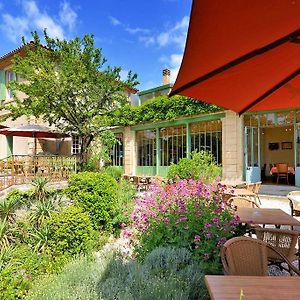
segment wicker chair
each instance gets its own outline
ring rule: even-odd
[[[294,216],[300,216],[300,191],[293,191],[288,193],[287,198],[289,199],[291,210],[291,215]]]
[[[289,184],[288,173],[288,164],[280,163],[276,165],[277,169],[277,184],[279,183],[279,179],[284,178],[282,179],[286,179],[287,183],[288,184]]]
[[[246,189],[253,192],[254,187],[254,183],[247,183],[246,185]]]
[[[255,194],[255,201],[261,205],[261,202],[258,194],[261,186],[262,182],[256,182],[255,184],[254,182],[253,191]]]
[[[288,265],[290,274],[293,275],[295,274],[300,275],[300,271],[292,265],[290,261],[282,254],[275,249],[270,246],[264,241],[247,237],[236,237],[227,241],[224,245],[221,251],[221,259],[223,266],[225,275],[253,276],[268,276],[268,251],[273,251],[277,253]]]
[[[286,257],[291,261],[298,259],[297,251],[296,246],[299,236],[299,232],[290,230],[286,230],[270,228],[256,228],[255,231],[258,239],[262,240],[282,254]],[[283,263],[282,257],[273,251],[268,250],[268,259],[271,264],[275,264],[284,269],[281,264]]]
[[[241,197],[237,196],[235,197],[231,197],[228,201],[235,210],[238,207],[255,208],[259,208],[259,206],[256,202],[249,198]]]

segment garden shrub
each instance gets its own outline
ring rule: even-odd
[[[188,179],[201,180],[207,183],[211,182],[221,176],[221,167],[217,165],[214,156],[210,152],[204,151],[198,152],[192,152],[191,158],[183,158],[176,164],[171,164],[169,168],[168,177],[170,179]]]
[[[105,166],[104,172],[109,175],[113,177],[115,180],[119,182],[121,179],[123,172],[123,168],[118,166],[107,166],[106,168]]]
[[[111,261],[107,268],[106,272],[97,285],[98,299],[116,300],[131,299],[149,300],[156,299],[207,299],[207,294],[203,279],[203,274],[200,269],[198,263],[192,259],[191,254],[187,249],[177,249],[168,247],[166,248],[158,248],[147,255],[143,263],[139,263],[135,261],[131,262],[125,262],[118,258]]]
[[[67,193],[71,200],[75,201],[80,206],[87,212],[89,213],[94,227],[96,229],[102,228],[111,231],[114,225],[114,220],[118,214],[118,199],[117,195],[118,191],[118,185],[115,179],[109,175],[104,173],[82,172],[83,173],[73,174],[69,179],[69,186],[67,189]]]
[[[53,256],[60,255],[72,255],[86,252],[90,249],[92,241],[94,234],[91,221],[90,220],[89,215],[80,208],[72,205],[66,209],[60,212],[53,213],[46,223],[49,229],[49,233],[48,248],[51,252]]]
[[[119,189],[117,194],[118,200],[118,212],[114,220],[114,224],[119,225],[120,228],[122,224],[129,224],[131,221],[130,215],[131,215],[133,208],[134,201],[133,200],[137,192],[136,187],[130,182],[126,180],[121,180],[119,184]]]
[[[54,268],[54,263],[49,256],[41,255],[34,252],[29,246],[22,245],[14,248],[6,249],[5,252],[2,248],[0,255],[0,299],[23,299],[28,292],[32,285],[33,280],[39,276],[44,274],[49,271],[53,271],[58,270],[58,265]],[[61,260],[59,263],[59,267],[61,267]]]
[[[142,258],[155,248],[161,246],[169,246],[182,247],[191,250],[194,257],[200,261],[203,269],[210,273],[219,272],[221,268],[219,254],[222,246],[226,240],[234,235],[239,220],[234,215],[230,207],[223,199],[224,188],[219,185],[205,185],[201,181],[189,180],[181,180],[172,184],[164,186],[152,186],[149,192],[142,197],[136,200],[135,206],[132,217],[139,242],[136,250],[138,255]]]
[[[97,282],[104,272],[109,260],[108,258],[103,258],[101,262],[95,262],[89,257],[78,257],[70,261],[58,275],[48,275],[36,281],[29,295],[26,299],[37,300],[80,300],[78,299],[87,300],[97,300],[96,287]]]

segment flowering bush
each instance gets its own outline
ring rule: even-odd
[[[190,250],[193,254],[203,264],[203,268],[208,267],[210,272],[217,272],[220,268],[220,258],[219,260],[220,249],[227,239],[234,235],[239,222],[238,217],[235,217],[229,205],[223,200],[224,188],[219,184],[204,185],[202,181],[188,180],[181,180],[172,184],[164,186],[160,186],[156,185],[151,187],[149,192],[142,197],[136,200],[135,206],[132,216],[134,227],[139,239],[139,243],[136,249],[138,255],[143,258],[148,252],[159,246],[169,246],[184,247]]]

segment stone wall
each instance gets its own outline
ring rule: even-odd
[[[235,112],[229,111],[225,111],[225,118],[222,119],[222,152],[223,180],[234,181],[243,179],[243,143],[243,117],[239,117]]]

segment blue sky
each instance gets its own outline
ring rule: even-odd
[[[0,56],[20,46],[21,35],[30,39],[30,31],[35,30],[41,31],[46,27],[50,36],[69,39],[76,36],[82,36],[87,33],[94,33],[96,46],[102,49],[104,55],[108,60],[108,64],[112,66],[121,66],[123,77],[129,69],[137,73],[141,84],[137,87],[141,90],[151,88],[161,84],[163,68],[167,67],[171,69],[171,77],[173,81],[176,77],[183,53],[191,5],[191,0],[83,0],[61,0],[0,0]]]

